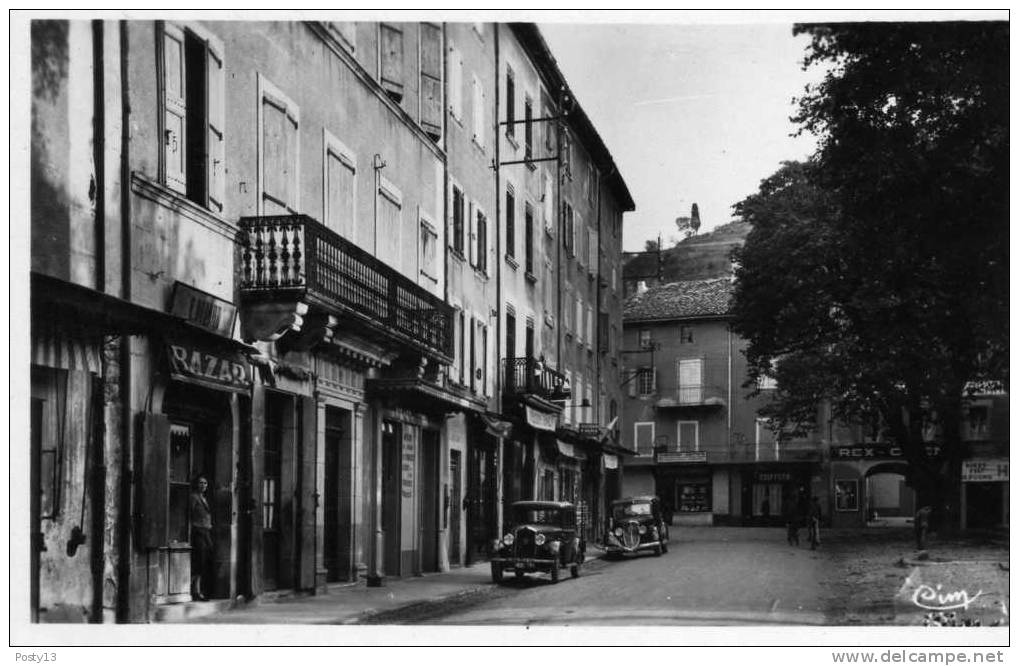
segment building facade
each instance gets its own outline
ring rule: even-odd
[[[95,21],[32,21],[31,450],[32,620],[153,621],[190,602],[197,578],[206,596],[225,601],[287,591],[327,593],[330,584],[438,571],[483,559],[500,530],[505,502],[551,494],[597,506],[604,502],[604,471],[618,466],[609,406],[620,402],[608,333],[619,321],[618,274],[622,213],[634,205],[604,145],[577,104],[534,25],[407,23]],[[209,481],[212,560],[204,571],[193,571],[190,504],[198,476]],[[585,261],[573,255],[571,214],[582,209]],[[574,313],[567,336],[560,325],[565,308]],[[562,284],[581,297],[565,303]]]

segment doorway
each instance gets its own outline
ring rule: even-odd
[[[381,518],[384,543],[384,570],[387,575],[399,576],[401,571],[400,553],[401,505],[400,498],[401,484],[401,442],[402,434],[401,424],[395,421],[383,420],[382,425],[382,514]]]
[[[325,412],[324,507],[323,557],[327,582],[350,581],[352,570],[351,544],[352,486],[350,412],[327,405]]]
[[[419,547],[421,551],[421,572],[434,572],[439,570],[438,552],[440,519],[439,482],[440,456],[440,439],[438,430],[424,429],[422,433],[421,448],[421,480],[419,491],[421,499],[419,507],[419,520],[420,532]]]
[[[450,540],[449,555],[450,564],[461,564],[461,535],[460,537],[462,507],[461,462],[461,451],[451,450],[449,472],[450,476],[449,525]]]
[[[282,463],[285,411],[289,401],[282,397],[270,393],[266,395],[265,414],[265,435],[263,455],[262,504],[263,582],[264,590],[277,590],[280,583],[282,551],[281,518],[281,488],[283,467]]]

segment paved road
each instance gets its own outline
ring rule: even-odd
[[[513,580],[475,599],[382,618],[384,622],[473,625],[503,624],[516,625],[714,625],[751,624],[824,625],[823,574],[826,557],[823,550],[813,552],[803,545],[799,549],[787,546],[783,529],[715,528],[674,528],[670,551],[659,558],[650,554],[612,562],[601,560],[586,563],[579,579],[566,578],[554,586],[545,575],[532,575],[523,581]]]

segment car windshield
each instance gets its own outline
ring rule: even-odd
[[[516,507],[513,511],[514,521],[519,524],[561,525],[562,521],[562,514],[560,509],[542,509],[531,507]]]
[[[646,516],[651,515],[651,503],[632,503],[628,504],[616,505],[613,509],[614,516],[618,519],[639,516]]]

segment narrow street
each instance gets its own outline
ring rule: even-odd
[[[799,548],[787,546],[783,529],[729,528],[676,528],[669,552],[660,557],[649,554],[628,557],[621,561],[592,560],[585,564],[579,579],[566,578],[554,586],[545,575],[532,574],[520,581],[510,579],[489,594],[458,603],[397,611],[373,617],[371,623],[555,625],[691,625],[773,624],[824,625],[824,592],[821,584],[827,556],[824,551],[811,552],[802,540]]]

